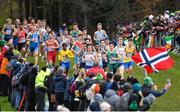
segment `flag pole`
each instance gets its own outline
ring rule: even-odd
[[[144,71],[144,77],[147,77],[147,73],[145,69],[143,69]]]

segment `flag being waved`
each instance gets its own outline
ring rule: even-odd
[[[144,68],[147,74],[149,74],[153,72],[158,72],[160,70],[166,70],[172,67],[174,63],[171,57],[169,56],[167,51],[166,48],[162,47],[158,48],[147,48],[131,57],[134,62],[139,66]]]

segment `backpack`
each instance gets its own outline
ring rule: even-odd
[[[21,65],[21,69],[15,76],[14,75],[12,79],[14,83],[13,82],[13,86],[19,85],[21,81],[21,77],[22,78],[24,74],[29,74],[27,73],[31,71],[31,69],[30,69],[28,64],[23,64]]]
[[[76,83],[75,79],[72,79],[68,88],[69,91],[71,95],[74,95],[77,87],[76,88]]]

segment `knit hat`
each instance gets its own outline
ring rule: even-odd
[[[124,85],[124,90],[127,91],[132,91],[132,85],[130,83],[126,82]]]
[[[89,107],[90,110],[93,111],[97,111],[97,112],[101,111],[100,106],[98,102],[92,102]]]
[[[135,111],[137,110],[138,106],[136,101],[134,101],[129,105],[129,109]]]
[[[102,102],[100,105],[101,111],[106,111],[110,109],[111,109],[111,105],[110,104],[106,102]]]
[[[95,79],[98,80],[103,80],[103,76],[99,73],[97,74]]]
[[[153,85],[153,81],[151,77],[147,76],[144,78],[144,84],[148,85],[149,86]]]
[[[138,92],[141,90],[141,85],[139,83],[135,83],[133,86],[133,92],[137,93]]]
[[[63,67],[59,67],[58,74],[61,75],[63,74],[64,70],[64,68]]]
[[[1,40],[0,41],[0,46],[4,46],[6,42],[7,41]]]
[[[102,95],[100,94],[95,94],[94,99],[95,102],[101,102],[103,99]]]

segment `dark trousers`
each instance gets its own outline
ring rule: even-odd
[[[28,90],[26,99],[25,110],[28,111],[35,111],[36,101],[36,95],[35,88],[32,88]]]
[[[44,111],[45,103],[45,92],[40,89],[41,88],[36,88],[36,110],[39,111]]]
[[[48,92],[48,96],[49,104],[49,111],[55,111],[56,110],[56,106],[57,106],[55,102],[51,102],[51,94],[52,93]]]
[[[64,104],[64,94],[66,93],[62,92],[58,92],[60,93],[56,93],[55,92],[56,96],[57,105],[61,105]]]
[[[4,96],[8,96],[9,88],[9,80],[8,76],[4,74],[0,74],[0,94],[2,94]]]

